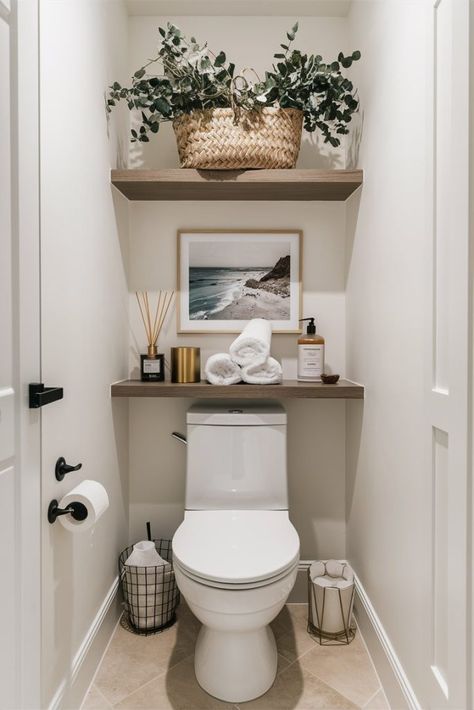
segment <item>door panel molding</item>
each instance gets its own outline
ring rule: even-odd
[[[427,378],[426,439],[432,469],[432,630],[430,666],[427,671],[430,708],[459,708],[468,706],[468,568],[469,481],[468,456],[470,440],[468,428],[469,420],[469,235],[468,166],[469,128],[469,0],[431,0],[431,30],[430,43],[432,78],[429,88],[433,124],[427,128],[432,140],[432,157],[429,180],[431,198],[429,202],[432,257],[431,265],[432,283],[431,297],[432,317],[427,354],[431,367]]]

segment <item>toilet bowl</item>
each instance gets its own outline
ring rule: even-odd
[[[173,541],[173,560],[177,584],[192,611],[203,624],[197,640],[195,652],[195,671],[198,682],[208,693],[222,700],[235,703],[248,701],[265,693],[274,682],[277,666],[276,644],[269,624],[282,609],[295,582],[299,557],[299,538],[285,511],[242,510],[187,511],[183,522],[175,534]]]
[[[256,698],[267,691],[276,678],[277,658],[275,639],[269,625],[283,607],[295,582],[299,555],[299,537],[289,519],[286,452],[287,414],[279,402],[251,401],[205,402],[195,403],[187,412],[187,441],[185,518],[173,537],[173,561],[177,585],[192,611],[203,624],[197,640],[195,652],[195,671],[198,682],[209,694],[227,702],[240,703]]]

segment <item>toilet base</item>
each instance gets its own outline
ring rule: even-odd
[[[200,631],[196,644],[195,655],[195,672],[198,683],[209,694],[221,700],[233,703],[245,702],[263,695],[272,685],[275,679],[277,670],[277,651],[274,636],[270,627],[266,626],[256,630],[239,632],[233,631],[220,631],[203,626]]]

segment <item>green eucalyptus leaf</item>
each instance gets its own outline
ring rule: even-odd
[[[226,60],[226,56],[224,52],[222,50],[217,56],[215,60],[214,65],[217,67],[224,65]]]
[[[166,116],[170,114],[171,108],[170,104],[163,98],[159,97],[155,99],[154,105],[157,111],[158,111]]]
[[[143,68],[141,68],[141,69],[135,72],[134,77],[137,79],[141,79],[144,75],[145,77],[146,70]]]

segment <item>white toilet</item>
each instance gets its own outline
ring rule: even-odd
[[[248,701],[265,693],[275,680],[277,665],[275,638],[269,625],[284,605],[295,582],[299,557],[299,537],[288,516],[286,445],[286,412],[278,403],[212,403],[196,403],[187,413],[187,457],[185,518],[173,537],[173,559],[177,583],[190,608],[202,623],[195,650],[195,671],[198,682],[208,693],[222,700],[234,703]]]

